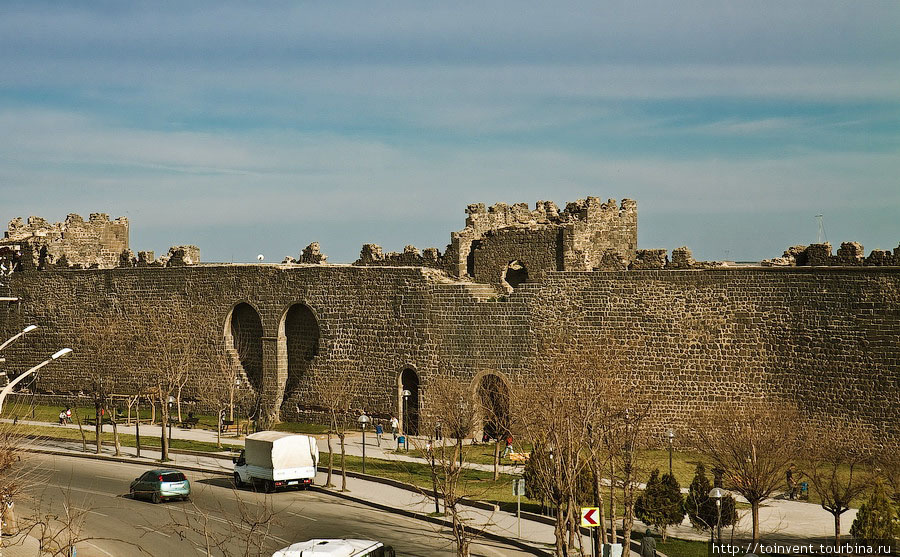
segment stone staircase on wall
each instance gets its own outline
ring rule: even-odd
[[[457,282],[450,284],[437,284],[435,290],[438,295],[454,297],[458,296],[474,298],[477,301],[486,301],[498,298],[498,297],[506,293],[500,291],[491,285],[480,283]]]

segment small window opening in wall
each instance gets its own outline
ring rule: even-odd
[[[502,282],[507,286],[510,291],[528,280],[528,274],[527,269],[524,264],[517,260],[515,260],[509,263],[502,276]]]

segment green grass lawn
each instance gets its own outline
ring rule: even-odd
[[[43,426],[34,426],[21,424],[14,426],[4,424],[4,430],[15,435],[41,437],[81,441],[82,437],[78,429],[70,428],[55,428]],[[224,450],[239,450],[242,446],[228,443],[228,441],[223,439],[223,449],[217,448],[215,443],[180,439],[172,439],[171,447],[177,449],[210,452],[218,452]],[[161,439],[157,436],[141,435],[141,448],[159,448]],[[89,447],[95,446],[96,440],[95,430],[93,426],[84,426],[83,430],[86,441]],[[121,446],[136,447],[136,435],[119,433],[119,438]],[[110,446],[114,443],[113,434],[110,430],[109,426],[105,426],[100,438],[104,445]]]

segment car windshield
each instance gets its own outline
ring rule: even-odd
[[[183,481],[186,479],[183,473],[177,472],[171,472],[169,473],[165,473],[161,475],[162,479],[161,481],[166,482],[176,482]]]

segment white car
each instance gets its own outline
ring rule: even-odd
[[[380,542],[370,540],[352,539],[314,539],[309,541],[299,542],[275,552],[272,557],[395,557],[395,552],[391,546],[386,546]]]

